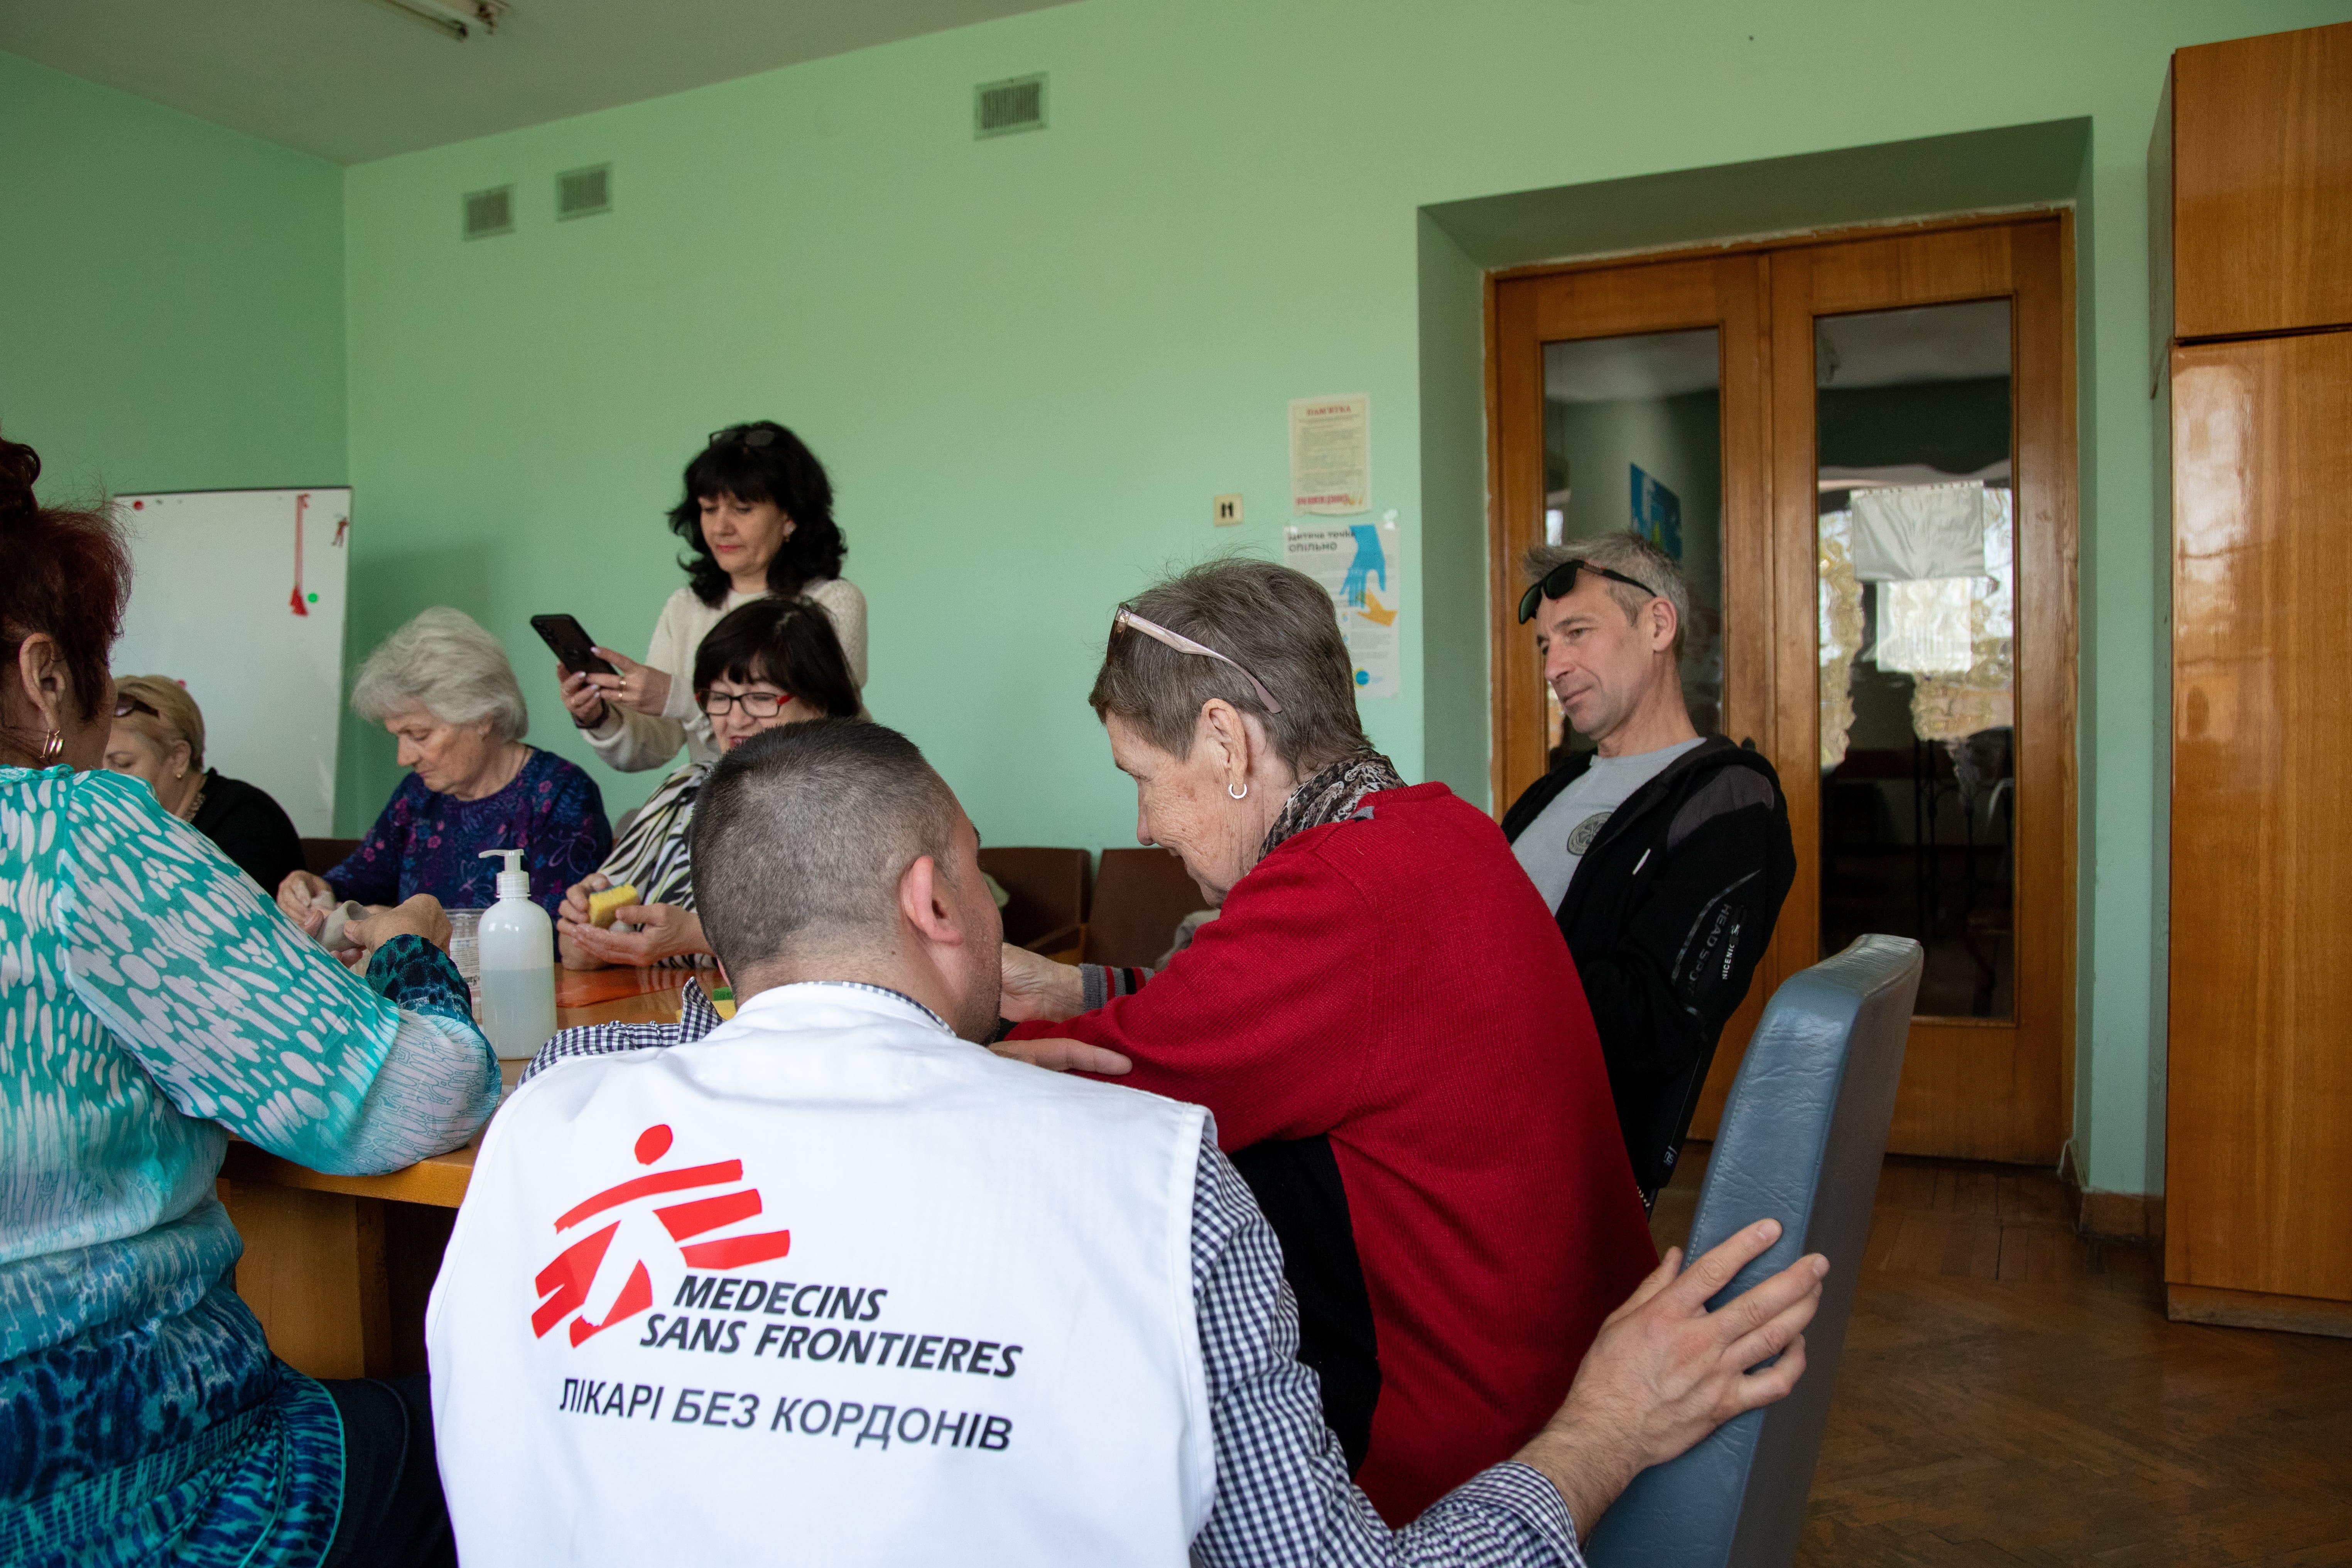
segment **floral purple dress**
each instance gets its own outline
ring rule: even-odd
[[[325,875],[339,898],[372,904],[394,904],[419,893],[432,894],[447,909],[485,909],[496,900],[495,877],[504,861],[480,858],[481,850],[518,847],[531,876],[531,898],[553,915],[567,888],[597,869],[612,847],[612,834],[597,785],[582,769],[549,752],[533,748],[527,763],[509,786],[488,796],[469,802],[428,791],[415,774],[405,777],[358,849]]]

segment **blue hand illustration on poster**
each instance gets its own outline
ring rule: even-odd
[[[1377,527],[1370,523],[1350,524],[1350,531],[1356,543],[1356,552],[1341,587],[1345,602],[1351,606],[1365,607],[1366,593],[1371,578],[1377,576],[1384,593],[1389,587],[1386,560]]]

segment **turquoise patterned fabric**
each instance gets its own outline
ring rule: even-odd
[[[102,1524],[100,1536],[35,1542],[63,1562],[308,1564],[331,1539],[341,1486],[341,1428],[325,1391],[273,1360],[258,1324],[226,1282],[242,1246],[213,1192],[228,1131],[311,1169],[352,1173],[390,1171],[467,1142],[497,1103],[497,1061],[469,1017],[463,984],[445,955],[410,936],[379,949],[364,983],[295,929],[209,841],[162,810],[142,782],[121,774],[0,768],[0,1521],[16,1507],[69,1533]],[[241,1420],[236,1442],[205,1449],[207,1433]],[[87,1506],[95,1487],[112,1500],[104,1510]]]

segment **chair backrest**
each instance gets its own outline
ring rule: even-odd
[[[1090,857],[1083,848],[991,846],[979,850],[981,868],[1005,889],[1011,898],[1003,911],[1005,942],[1028,948],[1042,941],[1060,939],[1059,946],[1076,946],[1079,923],[1085,919],[1090,878]]]
[[[1085,962],[1117,966],[1155,965],[1172,944],[1177,927],[1186,914],[1210,907],[1175,854],[1157,847],[1104,848],[1097,871],[1084,952]]]
[[[1591,1531],[1584,1553],[1591,1568],[1782,1568],[1793,1562],[1867,1236],[1924,953],[1911,939],[1865,934],[1845,951],[1790,978],[1771,997],[1751,1039],[1723,1115],[1695,1215],[1687,1255],[1702,1254],[1744,1225],[1772,1216],[1783,1223],[1780,1241],[1740,1272],[1716,1300],[1718,1305],[1809,1252],[1824,1253],[1832,1264],[1816,1316],[1805,1333],[1807,1370],[1788,1399],[1727,1423],[1681,1458],[1642,1473]]]
[[[306,869],[313,875],[322,876],[358,849],[361,841],[357,839],[322,838],[302,838],[300,842]]]

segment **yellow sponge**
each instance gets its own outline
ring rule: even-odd
[[[588,900],[590,924],[600,929],[610,928],[614,923],[615,910],[639,902],[639,894],[633,885],[625,884],[603,891],[592,893]]]

